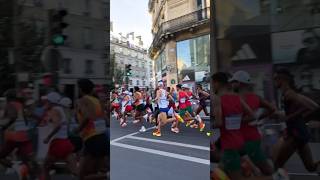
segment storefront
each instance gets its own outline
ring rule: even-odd
[[[281,0],[216,0],[215,5],[216,13],[211,28],[216,29],[212,33],[216,39],[212,43],[216,45],[215,51],[217,59],[211,59],[217,61],[218,70],[232,73],[237,70],[244,70],[250,73],[256,86],[256,92],[272,102],[276,102],[280,108],[282,103],[280,99],[280,95],[273,86],[272,78],[272,74],[276,69],[284,67],[289,69],[295,77],[296,86],[298,90],[308,96],[312,99],[320,103],[320,2],[317,0]],[[319,130],[315,136],[320,140]]]
[[[187,82],[190,84],[200,83],[207,84],[206,79],[207,74],[210,72],[209,60],[210,56],[210,48],[209,44],[210,40],[209,35],[206,35],[195,38],[177,42],[177,50],[176,48],[177,55],[178,83]]]

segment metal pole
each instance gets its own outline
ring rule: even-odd
[[[12,4],[13,12],[12,23],[13,29],[12,33],[13,47],[12,52],[13,50],[14,68],[14,69],[16,77],[15,87],[18,89],[19,87],[18,75],[20,71],[19,62],[19,54],[18,56],[19,50],[18,52],[19,44],[19,23],[18,0],[13,0]]]

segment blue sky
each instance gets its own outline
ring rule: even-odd
[[[141,35],[144,42],[144,47],[149,47],[152,41],[151,26],[151,16],[148,11],[148,0],[110,0],[110,19],[113,23],[114,31],[118,33],[120,32],[124,33],[135,32],[136,35]]]

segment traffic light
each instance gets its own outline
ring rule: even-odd
[[[125,67],[125,75],[127,76],[131,76],[132,74],[131,69],[132,71],[131,66],[130,64],[126,64]]]
[[[67,10],[63,9],[59,10],[50,10],[49,13],[50,36],[50,44],[54,45],[55,46],[64,45],[65,41],[67,38],[67,36],[63,34],[63,30],[69,25],[68,23],[64,22],[64,17],[68,14]]]

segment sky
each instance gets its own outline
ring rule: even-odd
[[[110,0],[110,19],[113,23],[113,28],[114,32],[126,34],[131,32],[135,32],[135,36],[141,35],[144,43],[144,47],[148,49],[152,42],[151,25],[151,16],[148,11],[148,4],[149,0]]]

